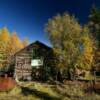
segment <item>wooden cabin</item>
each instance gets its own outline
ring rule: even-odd
[[[43,69],[48,70],[47,74],[49,73],[51,69],[50,68],[47,63],[51,61],[55,61],[51,58],[53,58],[52,53],[53,52],[52,48],[49,47],[42,43],[38,41],[35,42],[29,45],[15,54],[15,65],[14,78],[17,80],[31,80],[38,79],[42,79],[44,75],[44,73],[46,74]]]

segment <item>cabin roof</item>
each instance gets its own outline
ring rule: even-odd
[[[40,45],[48,50],[52,49],[52,48],[39,41],[36,41],[30,44],[24,48],[20,50],[16,53],[14,54],[16,55],[23,51],[24,50],[31,47],[32,46],[36,44],[36,45]]]

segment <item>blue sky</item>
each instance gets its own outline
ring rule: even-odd
[[[38,40],[48,45],[50,45],[50,42],[49,42],[45,32],[44,31],[44,27],[48,20],[50,18],[54,16],[59,13],[68,12],[71,14],[75,15],[77,19],[78,19],[81,24],[85,24],[87,22],[90,9],[93,3],[98,7],[100,7],[100,0],[0,0],[0,28],[1,28],[5,26],[10,30],[10,32],[16,31],[18,35],[22,40],[26,37],[28,38],[30,42],[32,42],[36,40]]]

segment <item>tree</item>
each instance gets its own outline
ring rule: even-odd
[[[0,41],[7,42],[9,42],[10,38],[10,35],[8,30],[5,26],[2,30],[1,28],[0,34],[1,32],[0,37]]]
[[[89,32],[88,27],[84,27],[84,28],[80,26],[80,25],[77,21],[74,16],[70,16],[69,14],[65,13],[62,15],[58,15],[54,17],[51,19],[49,19],[48,23],[46,25],[45,29],[48,34],[47,34],[53,46],[55,54],[56,52],[57,54],[59,59],[58,68],[60,70],[74,69],[76,65],[80,68],[89,69],[91,68],[92,59],[93,55],[93,47],[91,38],[89,36]],[[88,50],[89,49],[91,50]],[[89,57],[91,58],[88,58]]]
[[[93,38],[95,38],[98,43],[98,46],[100,46],[100,9],[96,8],[93,4],[89,17],[89,19],[88,26],[92,34]]]
[[[10,50],[9,46],[10,42],[10,35],[8,30],[5,26],[2,30],[1,28],[0,41],[0,64],[1,62],[0,67],[1,67],[7,66],[9,63],[9,59],[8,61],[9,56],[8,58]]]
[[[83,26],[82,33],[81,42],[82,46],[81,44],[81,50],[77,60],[77,63],[75,63],[83,69],[87,69],[85,70],[91,69],[91,68],[93,64],[94,50],[95,46],[92,45],[94,44],[93,41],[91,39],[90,35],[88,34],[90,34],[89,30],[87,26],[85,26],[84,28]]]
[[[88,26],[91,32],[91,34],[93,38],[94,40],[95,38],[95,44],[96,46],[94,58],[94,62],[93,69],[95,66],[96,69],[100,69],[99,66],[100,68],[100,9],[96,8],[93,4],[89,17],[89,19]]]
[[[100,48],[98,48],[95,52],[94,60],[94,64],[93,69],[97,70],[95,71],[100,71]]]
[[[12,54],[10,55],[13,55],[17,52],[24,47],[22,42],[21,41],[18,37],[16,33],[17,32],[13,32],[11,36],[11,52]]]
[[[16,32],[14,32],[11,36],[11,34],[5,26],[4,28],[0,29],[0,68],[8,69],[10,67],[8,66],[12,66],[10,65],[14,63],[14,59],[13,61],[14,58],[12,58],[16,52],[23,48],[23,44],[16,34]]]

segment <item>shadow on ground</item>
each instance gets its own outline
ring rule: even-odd
[[[23,95],[27,96],[31,94],[31,95],[35,95],[35,96],[44,100],[61,100],[61,99],[57,97],[51,96],[47,93],[45,93],[40,91],[34,90],[36,89],[31,89],[26,87],[22,87],[22,91]]]

